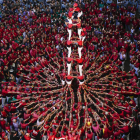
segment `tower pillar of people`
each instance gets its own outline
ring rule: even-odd
[[[86,37],[86,29],[81,27],[81,21],[80,17],[84,14],[83,13],[80,8],[79,8],[77,3],[74,3],[73,8],[70,8],[68,14],[68,16],[66,22],[67,29],[68,33],[67,46],[68,53],[67,58],[67,72],[66,81],[68,85],[71,85],[72,80],[74,77],[78,79],[79,80],[79,84],[82,85],[84,82],[83,67],[83,63],[82,52],[84,41]],[[73,76],[71,75],[72,71],[72,67],[73,61],[77,61],[78,65],[78,73],[76,70],[77,76]],[[72,50],[73,46],[73,45],[78,47],[75,48],[77,49],[78,57],[76,57]],[[77,30],[77,32],[76,33],[73,30],[73,28],[76,28]],[[77,35],[73,37],[74,32],[75,33]]]

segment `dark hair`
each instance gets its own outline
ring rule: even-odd
[[[34,130],[38,131],[36,130],[38,130],[37,126],[34,126]]]

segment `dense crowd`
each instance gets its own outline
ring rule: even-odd
[[[86,38],[84,38],[81,59],[79,59],[77,51],[78,45],[74,44],[68,44],[69,33],[67,31],[67,24],[69,13],[72,10],[74,1],[69,0],[53,1],[21,0],[14,0],[8,1],[2,0],[0,7],[0,80],[1,84],[0,131],[0,139],[5,140],[29,140],[33,139],[40,140],[40,139],[57,140],[61,138],[68,140],[83,139],[91,140],[92,139],[98,140],[102,139],[117,140],[122,140],[132,138],[136,140],[139,139],[140,125],[140,117],[139,100],[140,90],[138,86],[140,62],[140,19],[138,16],[139,6],[137,1],[117,1],[109,0],[105,1],[97,0],[82,0],[77,2],[83,14],[80,19],[82,28],[86,30]],[[77,39],[78,33],[75,25],[71,37],[74,43]],[[67,65],[72,60],[70,76],[67,72]],[[78,71],[78,66],[82,63],[83,67],[83,76]],[[67,46],[72,46],[71,58],[69,58]],[[130,72],[126,67],[126,63],[130,61]],[[65,81],[72,81],[71,86],[67,85]],[[78,84],[84,81],[82,85]]]

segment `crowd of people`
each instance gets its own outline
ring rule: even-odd
[[[14,0],[8,1],[2,0],[0,8],[0,74],[1,90],[0,125],[0,139],[5,140],[29,140],[33,139],[38,140],[54,140],[63,139],[68,140],[85,139],[89,140],[93,139],[98,140],[123,140],[128,139],[138,140],[140,129],[140,117],[139,100],[140,90],[138,86],[140,62],[140,19],[138,16],[138,5],[137,1],[117,1],[109,0],[105,1],[97,0],[85,0],[77,1],[78,8],[74,7],[74,1],[70,0],[63,0],[59,1],[55,0],[50,1],[26,0]],[[70,23],[71,16],[75,26],[71,27],[66,23]],[[126,61],[130,63],[130,72],[126,67]],[[83,41],[82,44],[76,42],[77,38]],[[69,62],[71,62],[71,71],[69,71]],[[82,71],[80,71],[80,66],[82,66]]]

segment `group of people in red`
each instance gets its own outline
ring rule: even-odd
[[[2,22],[5,26],[1,25],[0,29],[2,34],[0,35],[1,41],[0,71],[1,83],[1,106],[0,133],[1,139],[8,140],[29,140],[33,139],[38,140],[44,139],[53,140],[63,139],[68,140],[84,139],[89,140],[94,139],[98,140],[102,139],[119,140],[129,139],[129,137],[136,138],[138,135],[140,116],[138,105],[140,91],[137,86],[138,78],[138,74],[139,60],[138,60],[140,52],[135,44],[138,39],[136,35],[132,36],[135,39],[133,43],[129,43],[131,36],[129,32],[125,33],[124,29],[119,22],[129,19],[122,14],[121,19],[117,20],[117,26],[113,24],[115,17],[110,18],[109,15],[115,13],[114,9],[107,9],[103,8],[99,9],[97,1],[90,4],[86,2],[84,8],[79,8],[80,4],[76,3],[69,9],[65,23],[66,27],[58,23],[59,31],[58,33],[55,23],[52,27],[45,24],[50,22],[50,15],[46,13],[38,17],[32,10],[28,11],[22,19],[23,21],[18,24],[12,19],[16,18],[20,15],[14,15],[10,22],[2,18]],[[130,46],[131,71],[127,72],[123,71],[124,62],[128,59],[127,53]],[[16,74],[11,70],[16,68]],[[30,19],[34,21],[30,24]],[[69,33],[65,34],[65,29]],[[121,35],[126,36],[123,39]],[[93,25],[93,29],[89,26]]]

